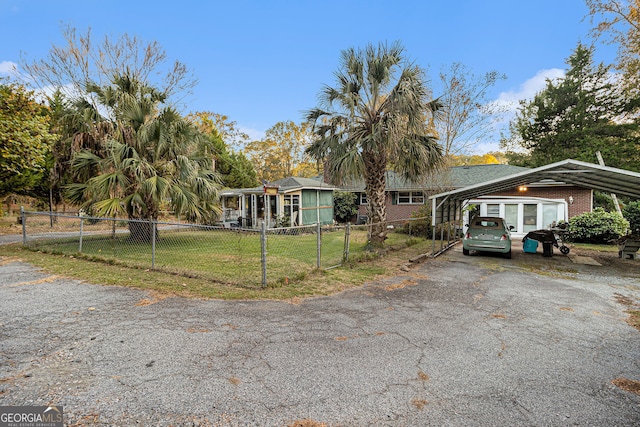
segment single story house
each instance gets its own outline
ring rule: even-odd
[[[549,227],[553,222],[566,221],[572,217],[592,210],[593,189],[561,181],[549,180],[540,180],[520,185],[501,188],[497,191],[479,195],[464,201],[464,210],[455,213],[451,219],[460,222],[468,221],[468,210],[474,206],[481,215],[503,217],[509,225],[514,225],[514,236],[525,235],[530,231]],[[526,174],[531,168],[500,164],[487,164],[483,165],[457,166],[440,172],[420,182],[404,179],[392,171],[388,171],[386,177],[387,221],[395,221],[410,218],[413,213],[428,202],[429,197],[436,194],[464,188],[486,182],[493,182],[517,174]],[[357,193],[358,216],[367,215],[367,203],[363,180],[342,186],[342,190]]]
[[[298,226],[315,224],[319,223],[324,225],[333,223],[334,213],[333,186],[314,179],[295,177],[288,177],[254,188],[222,190],[221,196],[222,215],[220,219],[220,224],[226,227],[258,228],[265,220],[268,228]]]
[[[640,173],[570,159],[536,168],[523,168],[522,171],[489,180],[479,180],[471,184],[430,195],[432,218],[432,225],[459,220],[465,217],[466,207],[472,204],[478,204],[480,215],[497,215],[505,218],[508,224],[514,226],[514,236],[521,237],[533,230],[547,228],[554,222],[570,219],[575,216],[593,210],[593,190],[640,199]]]

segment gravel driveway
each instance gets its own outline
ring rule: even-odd
[[[398,277],[373,283],[334,296],[309,299],[297,304],[270,301],[232,302],[166,298],[138,290],[89,284],[49,275],[17,260],[0,260],[0,405],[63,404],[67,425],[160,425],[287,426],[306,419],[306,426],[493,426],[640,425],[640,396],[617,387],[612,381],[621,378],[640,381],[640,332],[628,325],[622,299],[640,301],[640,272],[627,274],[595,266],[573,266],[566,256],[543,259],[540,255],[518,254],[511,260],[485,256],[463,257],[459,247],[435,260],[429,260]]]

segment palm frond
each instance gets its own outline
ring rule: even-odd
[[[124,204],[120,198],[112,198],[98,201],[92,205],[93,210],[98,216],[107,217],[115,217],[121,215],[125,213]]]

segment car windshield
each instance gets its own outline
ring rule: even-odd
[[[499,222],[491,220],[479,220],[473,223],[475,227],[490,228],[501,228],[501,224]]]

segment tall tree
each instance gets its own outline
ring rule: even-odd
[[[88,95],[92,93],[86,89],[86,82],[92,82],[101,88],[109,84],[115,75],[127,74],[133,79],[150,87],[155,87],[167,96],[167,100],[177,103],[191,93],[196,81],[186,65],[178,61],[169,61],[166,52],[157,41],[145,42],[134,36],[124,34],[115,39],[106,35],[102,41],[96,42],[92,36],[90,28],[80,35],[76,29],[69,25],[63,25],[61,29],[65,44],[53,45],[46,59],[32,60],[26,57],[21,58],[21,67],[28,75],[30,81],[41,89],[51,88],[60,90],[71,99],[83,94]],[[87,101],[92,103],[94,107],[98,106],[100,100],[87,96]]]
[[[48,108],[35,100],[34,93],[17,84],[0,82],[0,196],[10,193],[20,193],[24,194],[32,189],[42,177],[46,169],[46,160],[55,136],[50,131],[49,123],[50,119]]]
[[[73,159],[72,166],[78,181],[69,186],[69,199],[102,216],[111,217],[123,213],[130,219],[157,220],[161,203],[166,203],[176,212],[193,221],[205,222],[211,219],[218,197],[218,178],[213,169],[212,148],[209,140],[171,107],[163,106],[164,94],[127,75],[117,75],[109,86],[90,85],[93,94],[100,103],[100,110],[106,111],[105,117],[95,110],[95,120],[89,124],[87,132],[76,135],[75,140],[95,139],[98,149],[84,149],[76,153]],[[145,224],[131,221],[130,228],[132,239],[148,241],[151,235],[150,228]]]
[[[448,166],[462,166],[475,165],[498,164],[502,164],[500,159],[497,157],[503,157],[498,153],[487,153],[480,155],[454,155],[449,157],[447,162]],[[503,159],[503,163],[506,163],[506,159]]]
[[[247,145],[245,151],[256,169],[261,180],[272,181],[290,176],[311,176],[317,174],[317,169],[308,160],[304,150],[310,145],[313,138],[310,124],[306,123],[297,124],[292,121],[286,121],[277,123],[265,132],[265,137],[261,140],[252,142]]]
[[[556,81],[548,80],[545,88],[535,96],[532,101],[522,103],[516,116],[510,125],[511,135],[509,140],[502,141],[503,147],[509,144],[523,148],[529,152],[528,166],[540,166],[569,158],[592,162],[596,160],[596,151],[601,151],[611,164],[624,168],[636,170],[640,167],[640,153],[637,136],[638,126],[631,113],[633,109],[633,102],[623,95],[620,86],[612,79],[608,68],[602,64],[596,66],[593,62],[593,49],[579,44],[567,61],[569,67],[564,78]]]
[[[352,48],[342,51],[340,67],[336,73],[336,87],[325,86],[320,95],[320,106],[309,111],[306,118],[314,124],[318,138],[307,150],[310,155],[325,164],[325,172],[336,185],[349,179],[364,178],[368,205],[369,221],[372,227],[371,242],[373,246],[382,246],[386,237],[386,170],[391,167],[407,179],[418,180],[442,164],[442,151],[432,130],[432,121],[437,105],[429,100],[429,91],[425,82],[423,69],[405,60],[403,47],[397,42],[391,45],[370,45],[364,50]]]
[[[188,117],[196,121],[205,133],[210,133],[215,131],[220,137],[224,141],[225,145],[235,152],[241,152],[249,142],[250,138],[246,133],[241,130],[236,121],[231,120],[228,116],[222,114],[211,112],[199,112],[188,115]]]
[[[478,142],[491,134],[493,120],[500,111],[499,106],[490,102],[488,91],[500,80],[504,80],[506,76],[494,70],[479,76],[474,74],[462,63],[457,62],[452,64],[448,69],[443,69],[440,73],[440,85],[443,93],[437,100],[442,104],[441,119],[436,122],[436,129],[446,157],[465,154]]]
[[[622,72],[624,87],[633,97],[637,97],[640,90],[640,0],[585,0],[589,10],[591,22],[594,26],[591,33],[597,38],[603,37],[607,42],[618,46],[618,52],[616,68]]]
[[[237,130],[235,122],[229,120],[228,117],[216,113],[206,112],[197,112],[186,117],[195,123],[199,130],[208,136],[214,148],[215,160],[215,170],[219,173],[222,185],[229,188],[248,188],[257,186],[259,182],[257,178],[257,174],[252,164],[242,152],[236,153],[229,145],[226,141],[238,141],[239,135],[243,134]]]

